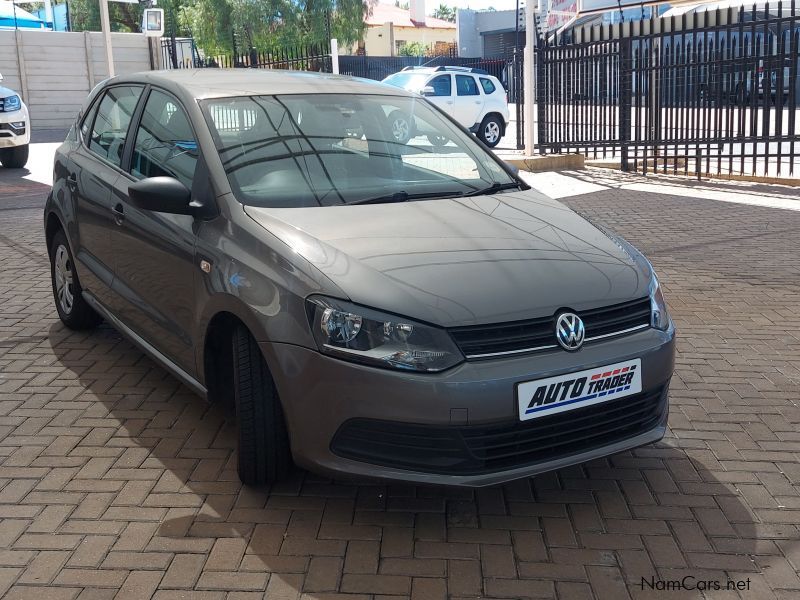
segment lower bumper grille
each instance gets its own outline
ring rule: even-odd
[[[634,437],[655,428],[664,416],[667,400],[665,386],[656,390],[523,422],[516,421],[474,426],[433,426],[357,418],[345,422],[337,432],[331,444],[331,451],[340,457],[382,466],[424,472],[458,475],[474,475],[528,466],[585,452]]]

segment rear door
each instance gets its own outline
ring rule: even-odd
[[[477,81],[474,76],[470,75],[456,74],[455,79],[456,96],[454,102],[454,109],[453,116],[459,123],[465,127],[470,128],[479,123],[482,115],[484,100],[479,90]]]
[[[106,307],[112,304],[112,286],[114,266],[112,234],[115,224],[113,189],[122,172],[120,165],[130,123],[144,86],[125,85],[109,87],[94,104],[81,125],[81,142],[71,154],[66,180],[69,189],[75,201],[77,236],[73,250],[78,261],[82,287],[93,295]]]

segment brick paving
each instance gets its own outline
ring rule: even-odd
[[[619,232],[646,251],[658,268],[680,336],[676,373],[672,383],[670,433],[662,443],[510,485],[473,491],[392,485],[336,483],[304,472],[270,489],[242,488],[235,475],[233,426],[222,412],[204,403],[107,326],[88,334],[68,332],[54,317],[41,223],[44,188],[30,183],[0,181],[0,531],[0,597],[29,599],[269,599],[508,598],[799,598],[800,587],[800,212],[693,199],[690,182],[684,195],[664,195],[611,188],[566,200],[573,208]],[[642,589],[642,578],[679,579],[688,575],[700,580],[749,580],[749,591],[661,592]]]

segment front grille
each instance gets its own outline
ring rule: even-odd
[[[469,426],[434,426],[365,419],[353,419],[344,423],[337,432],[331,444],[331,452],[344,458],[387,467],[424,472],[458,475],[474,475],[526,466],[575,455],[631,438],[651,430],[660,423],[666,409],[667,395],[661,386],[656,390],[522,422],[518,421]]]
[[[549,317],[505,323],[451,328],[449,332],[460,349],[468,359],[485,358],[495,355],[519,353],[556,347],[555,326],[555,314]],[[649,327],[650,321],[650,298],[644,298],[615,305],[575,313],[584,321],[586,341],[590,342],[594,339],[624,333],[634,329]]]

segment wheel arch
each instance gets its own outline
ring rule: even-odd
[[[499,120],[501,129],[501,135],[504,136],[506,132],[506,124],[504,116],[500,113],[496,111],[491,111],[484,115],[482,122],[481,120],[481,125],[490,117],[495,117]]]
[[[236,327],[243,326],[257,342],[267,340],[267,335],[261,323],[247,306],[240,302],[235,297],[224,294],[220,294],[213,298],[200,321],[196,360],[198,372],[207,391],[207,396],[210,402],[232,402],[232,335]],[[271,369],[268,361],[267,367]]]
[[[67,233],[61,218],[52,210],[47,213],[45,220],[45,233],[46,247],[49,254],[53,239],[58,231],[61,230]]]

